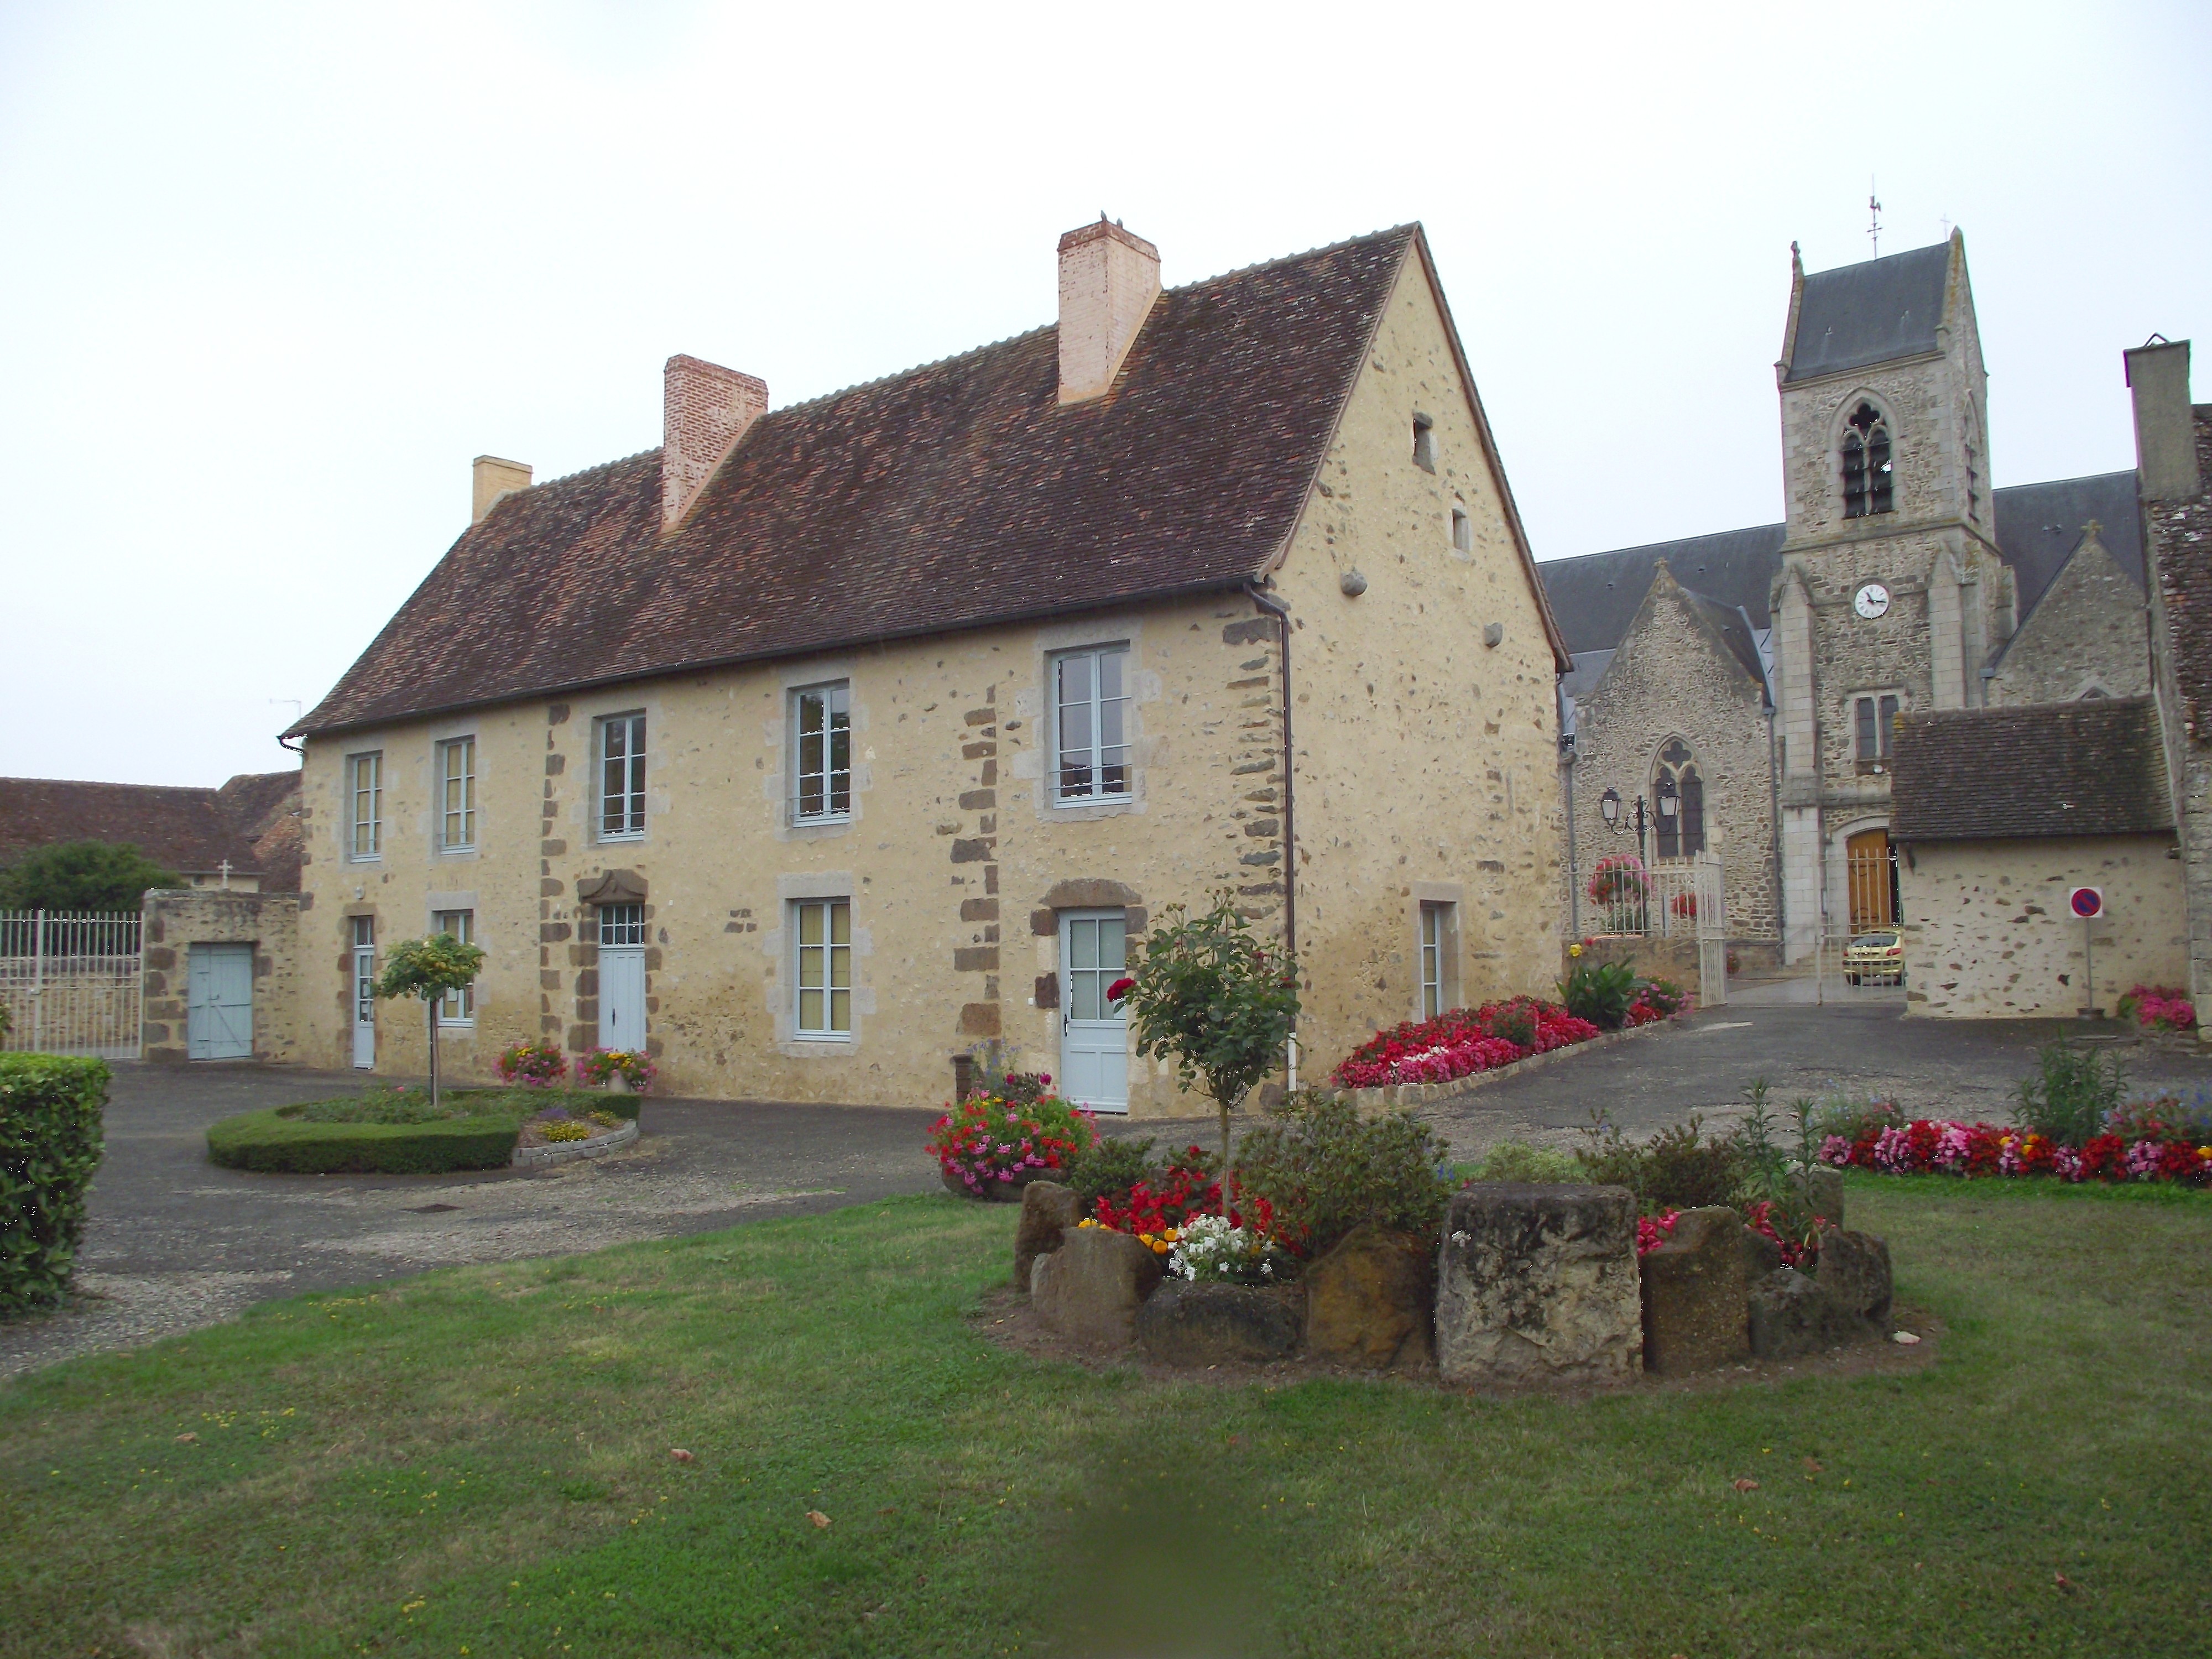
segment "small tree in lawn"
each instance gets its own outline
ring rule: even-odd
[[[379,998],[419,997],[427,1004],[430,1052],[429,1072],[433,1109],[439,1103],[438,1006],[446,997],[469,988],[479,972],[485,953],[479,947],[460,942],[450,934],[443,933],[402,942],[392,948],[374,989]]]
[[[1137,1030],[1139,1053],[1163,1059],[1174,1056],[1182,1085],[1191,1089],[1201,1080],[1219,1112],[1222,1160],[1222,1214],[1231,1214],[1231,1170],[1230,1115],[1237,1103],[1282,1062],[1299,1009],[1293,963],[1283,951],[1255,933],[1224,889],[1210,912],[1193,919],[1178,905],[1164,913],[1168,923],[1151,932],[1143,960],[1131,975],[1109,987],[1109,998],[1124,1006]]]

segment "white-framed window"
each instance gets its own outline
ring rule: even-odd
[[[1434,1018],[1446,1012],[1449,1003],[1449,957],[1452,930],[1451,904],[1444,902],[1422,902],[1419,912],[1420,1005],[1422,1018]]]
[[[799,1037],[820,1040],[849,1039],[851,1033],[851,933],[850,902],[847,899],[817,899],[794,902],[792,932],[795,941],[795,994],[793,1030]]]
[[[472,1024],[474,1021],[474,988],[472,984],[458,991],[447,993],[440,1003],[439,1018],[441,1024]],[[433,919],[434,932],[452,936],[461,945],[473,944],[473,912],[469,910],[434,912]]]
[[[603,947],[623,947],[642,946],[646,942],[643,903],[601,904],[598,908],[599,945]]]
[[[1454,550],[1462,554],[1470,554],[1474,549],[1473,520],[1462,502],[1455,501],[1450,513],[1451,539]]]
[[[642,712],[608,716],[598,721],[599,795],[597,818],[599,837],[601,841],[640,838],[645,829],[645,770],[647,750],[646,716]]]
[[[436,745],[440,798],[440,844],[442,850],[472,849],[476,844],[476,805],[475,738],[471,736],[444,741]]]
[[[347,763],[348,786],[351,804],[351,831],[349,856],[356,861],[380,859],[381,843],[381,751],[373,751],[349,756]]]
[[[1054,744],[1054,799],[1059,805],[1084,805],[1129,799],[1133,790],[1127,733],[1129,650],[1125,643],[1069,651],[1057,655],[1051,661]]]
[[[795,690],[792,695],[791,724],[793,733],[792,818],[799,823],[842,821],[849,817],[851,786],[849,682],[841,681]]]

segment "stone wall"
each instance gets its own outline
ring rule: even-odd
[[[304,963],[300,952],[301,895],[203,889],[149,890],[142,908],[143,1058],[173,1064],[187,1060],[190,951],[198,944],[250,944],[255,946],[252,1021],[253,1055],[257,1060],[297,1060],[307,1057],[299,992]]]
[[[1914,844],[1899,865],[1909,1014],[1952,1018],[2072,1018],[2085,1003],[2085,932],[2092,936],[2096,1002],[2106,1010],[2132,985],[2179,986],[2187,982],[2188,957],[2182,870],[2171,835]],[[2071,888],[2097,886],[2104,895],[2106,915],[2086,927],[2068,908]]]
[[[1777,884],[1768,721],[1761,684],[1705,623],[1662,562],[1645,599],[1595,689],[1579,702],[1571,782],[1575,795],[1573,871],[1577,888],[1586,888],[1590,870],[1601,857],[1637,848],[1632,827],[1611,830],[1602,820],[1599,801],[1610,787],[1624,802],[1624,824],[1638,795],[1651,800],[1656,756],[1670,738],[1680,736],[1692,751],[1704,783],[1707,847],[1722,859],[1728,933],[1731,939],[1771,940],[1778,937]],[[1586,891],[1573,892],[1562,925],[1586,935],[1600,926]],[[1656,840],[1647,836],[1647,856],[1656,861]]]
[[[2075,700],[2095,691],[2114,698],[2145,695],[2151,690],[2144,594],[2092,532],[2073,553],[2009,641],[1988,684],[1988,702],[1999,707]]]

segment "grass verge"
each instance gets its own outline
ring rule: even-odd
[[[1948,1324],[1941,1363],[1916,1376],[1570,1399],[1496,1400],[1379,1382],[1316,1382],[1270,1390],[1160,1382],[1031,1362],[979,1338],[964,1316],[1006,1270],[1014,1212],[932,1196],[579,1257],[437,1273],[366,1292],[266,1304],[237,1322],[129,1355],[74,1361],[0,1387],[0,1653],[788,1655],[1069,1653],[1209,1651],[1303,1654],[2156,1654],[2201,1650],[2212,1478],[2199,1443],[2212,1386],[2212,1198],[2141,1203],[1867,1178],[1851,1183],[1852,1221],[1890,1238],[1904,1295]]]

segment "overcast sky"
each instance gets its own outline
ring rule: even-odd
[[[1878,179],[1888,252],[1965,229],[1991,384],[1993,467],[1999,486],[2133,465],[2120,352],[2155,331],[2212,343],[2212,8],[2197,0],[2085,5],[1457,7],[1440,5],[720,7],[703,4],[111,5],[0,3],[0,774],[202,784],[291,763],[272,736],[328,690],[467,523],[471,458],[487,452],[532,464],[541,481],[658,444],[662,361],[680,350],[763,376],[780,406],[1049,322],[1058,233],[1108,211],[1157,243],[1171,286],[1413,218],[1425,221],[1537,555],[1548,559],[1780,518],[1776,359],[1794,238],[1814,270],[1867,258],[1869,177]]]

